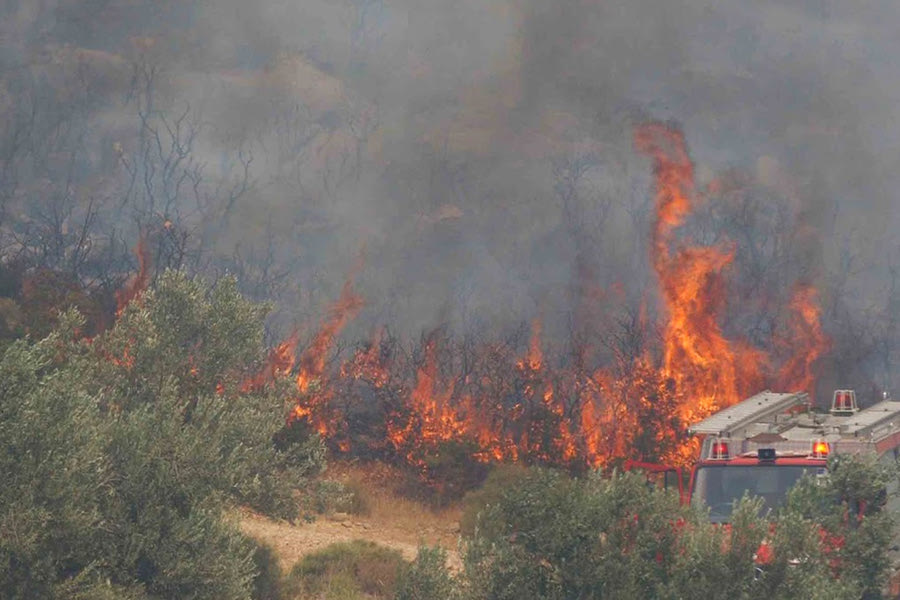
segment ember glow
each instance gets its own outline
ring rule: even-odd
[[[813,392],[815,363],[829,346],[820,324],[816,289],[798,285],[789,307],[794,316],[784,342],[790,345],[766,351],[739,339],[728,339],[721,326],[735,249],[729,245],[703,246],[690,239],[682,230],[699,203],[692,166],[681,132],[653,122],[635,129],[635,147],[652,160],[655,177],[655,209],[649,257],[659,285],[659,323],[650,325],[643,306],[635,326],[642,330],[654,326],[661,332],[658,345],[645,347],[637,356],[616,355],[612,364],[589,370],[578,361],[550,359],[542,340],[542,320],[534,319],[526,349],[517,351],[498,343],[460,350],[436,331],[426,337],[419,349],[407,355],[383,339],[383,330],[336,368],[327,368],[334,338],[364,306],[349,280],[309,345],[295,362],[296,337],[272,351],[267,369],[255,384],[290,374],[296,380],[297,400],[287,423],[306,422],[322,435],[335,451],[391,457],[426,471],[429,457],[445,443],[462,444],[473,460],[484,462],[528,462],[578,468],[611,466],[627,459],[679,463],[690,461],[695,449],[683,433],[688,425],[767,386]],[[352,418],[375,419],[370,428],[382,441],[354,439]],[[375,403],[385,407],[376,417],[369,409]]]

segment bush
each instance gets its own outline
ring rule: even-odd
[[[823,484],[806,481],[794,490],[787,505],[772,523],[760,516],[760,500],[746,497],[735,509],[729,527],[713,526],[702,512],[680,505],[676,495],[654,488],[637,473],[615,474],[605,479],[594,474],[578,480],[556,471],[533,469],[508,487],[490,485],[495,499],[485,503],[466,547],[462,582],[468,598],[488,600],[594,598],[707,598],[840,599],[879,598],[886,571],[886,557],[892,529],[890,519],[879,506],[883,478],[874,465],[860,459],[844,457],[840,462],[832,462],[832,478]],[[766,539],[771,557],[761,569],[755,558]],[[853,511],[854,504],[867,513],[859,520]]]
[[[457,592],[454,579],[450,574],[446,566],[447,556],[446,551],[440,548],[421,547],[418,551],[416,558],[412,563],[402,568],[398,580],[395,600],[450,600],[456,596]]]
[[[371,510],[371,501],[369,492],[361,481],[352,479],[346,482],[330,480],[321,480],[316,483],[311,499],[312,508],[315,512],[322,513],[340,512],[357,515],[368,515]]]
[[[489,471],[489,466],[472,458],[478,448],[473,442],[465,440],[446,440],[438,443],[433,447],[417,449],[415,456],[421,466],[410,469],[406,480],[400,490],[403,494],[426,501],[435,507],[442,507],[463,497],[465,493],[477,487],[483,483]]]
[[[390,598],[395,592],[399,573],[404,561],[399,551],[383,547],[369,541],[355,540],[351,542],[333,544],[318,552],[308,555],[292,568],[286,586],[287,594],[302,598],[323,595],[327,598],[342,599],[360,598],[364,594],[380,598]]]
[[[253,581],[252,600],[282,600],[282,574],[277,557],[269,545],[259,542],[255,542],[256,546],[253,555],[253,561],[256,572]]]
[[[474,532],[479,513],[486,508],[500,501],[505,491],[515,487],[528,476],[530,472],[528,468],[517,464],[499,465],[492,468],[482,486],[466,493],[462,502],[462,513],[460,519],[460,532],[465,536],[471,536]]]
[[[167,273],[140,303],[132,303],[113,328],[94,340],[79,339],[85,321],[73,311],[60,316],[56,330],[41,342],[16,341],[0,356],[0,438],[5,446],[0,461],[0,589],[10,598],[132,598],[247,599],[258,579],[260,564],[253,559],[257,548],[222,517],[229,503],[248,504],[269,515],[292,518],[297,512],[293,491],[321,469],[324,457],[321,441],[313,435],[279,451],[272,439],[283,423],[282,400],[276,389],[253,394],[240,393],[240,383],[262,355],[262,309],[241,299],[230,279],[210,289],[177,273]]]

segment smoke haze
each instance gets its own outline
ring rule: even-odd
[[[653,198],[651,163],[633,150],[633,127],[647,120],[675,121],[683,131],[696,169],[702,207],[683,233],[706,244],[736,244],[726,331],[760,345],[770,339],[797,282],[819,287],[826,329],[836,340],[831,357],[820,365],[824,385],[895,386],[898,253],[897,150],[900,96],[899,4],[885,0],[860,5],[834,1],[588,0],[380,0],[298,1],[7,0],[0,8],[0,179],[5,247],[41,245],[26,233],[50,213],[64,214],[54,232],[71,227],[94,206],[103,207],[92,227],[93,252],[126,256],[141,232],[149,232],[165,261],[210,275],[235,271],[249,294],[276,302],[272,335],[312,330],[349,275],[366,305],[346,334],[358,340],[380,324],[407,338],[441,325],[488,338],[526,329],[531,319],[542,315],[547,343],[568,348],[580,334],[602,336],[612,317],[644,304],[653,315],[660,299],[649,259]],[[71,251],[58,251],[57,263],[72,263]],[[99,269],[83,268],[82,276],[102,279]]]

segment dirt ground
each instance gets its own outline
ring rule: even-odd
[[[315,522],[309,523],[299,520],[295,524],[270,519],[247,510],[241,510],[238,516],[241,529],[248,535],[270,545],[278,555],[282,569],[287,571],[304,556],[337,542],[359,539],[372,541],[400,551],[406,559],[414,559],[419,545],[439,546],[448,551],[448,564],[454,570],[460,567],[458,548],[460,511],[457,506],[439,510],[433,510],[419,503],[398,496],[378,483],[378,478],[384,476],[346,467],[330,468],[327,478],[340,480],[351,477],[364,481],[368,493],[370,510],[366,515],[335,513],[317,516]]]

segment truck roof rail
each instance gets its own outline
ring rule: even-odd
[[[767,390],[715,413],[688,428],[689,433],[721,436],[728,437],[753,424],[775,416],[786,411],[792,407],[802,404],[808,404],[808,394],[803,392],[789,393],[778,393]]]

